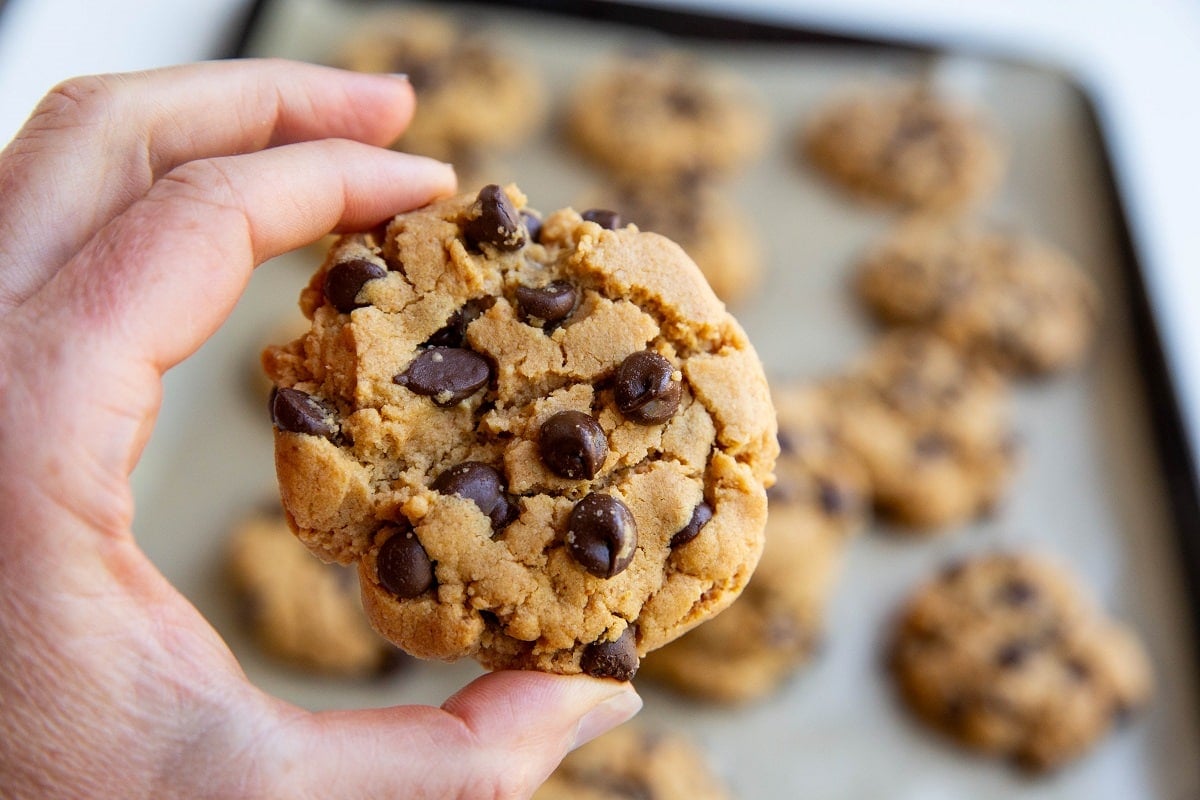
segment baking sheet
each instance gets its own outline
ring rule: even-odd
[[[643,681],[644,720],[685,730],[707,747],[717,768],[742,798],[1192,798],[1200,796],[1200,725],[1190,628],[1194,613],[1185,598],[1166,491],[1151,437],[1149,409],[1140,384],[1105,165],[1083,95],[1059,72],[1016,63],[957,56],[937,59],[933,78],[991,113],[1013,156],[1004,185],[983,212],[987,218],[1046,238],[1075,255],[1100,284],[1107,309],[1099,341],[1087,366],[1069,375],[1019,386],[1017,424],[1026,442],[1026,462],[998,516],[930,540],[904,539],[877,528],[854,540],[828,619],[829,638],[821,655],[777,696],[744,710],[713,709],[674,697]],[[1142,633],[1156,668],[1159,692],[1148,712],[1081,761],[1048,778],[1030,779],[1003,764],[966,754],[925,731],[897,704],[879,659],[889,615],[911,588],[951,556],[1027,546],[1057,555],[1085,577],[1107,607]],[[773,378],[807,378],[836,370],[866,347],[875,333],[845,285],[854,257],[896,220],[885,212],[856,205],[828,187],[793,156],[793,131],[821,100],[850,82],[903,76],[931,66],[928,59],[903,50],[674,40],[657,33],[506,8],[471,7],[471,20],[538,67],[557,106],[583,71],[607,54],[635,45],[679,44],[747,77],[770,103],[773,131],[766,157],[729,187],[764,243],[768,274],[760,292],[733,310],[749,332]],[[197,355],[168,375],[161,420],[133,479],[138,510],[134,531],[151,558],[227,639],[254,683],[287,700],[314,709],[439,702],[480,672],[473,663],[424,664],[375,683],[309,677],[262,657],[247,638],[221,572],[221,553],[229,524],[276,493],[265,393],[252,382],[258,351],[282,321],[295,316],[298,293],[322,255],[310,247],[261,266],[229,321]],[[321,61],[373,5],[332,0],[278,0],[266,4],[247,43],[247,53]],[[552,124],[542,138],[497,164],[495,181],[515,180],[543,212],[580,201],[600,180],[558,141]]]

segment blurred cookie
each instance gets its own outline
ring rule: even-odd
[[[1020,373],[1043,373],[1066,368],[1081,360],[1094,338],[1100,303],[1096,285],[1074,262],[1055,248],[1030,238],[967,226],[948,226],[929,220],[915,220],[901,225],[867,254],[859,269],[857,290],[864,301],[884,322],[930,326],[970,357],[978,357],[1003,370]]]
[[[1013,759],[1030,770],[1048,770],[1087,751],[1116,724],[1146,703],[1152,689],[1148,657],[1131,631],[1109,620],[1096,610],[1074,577],[1053,563],[1027,555],[992,555],[956,564],[916,591],[901,611],[891,650],[891,669],[904,700],[919,717],[969,748]]]
[[[567,755],[560,766],[533,796],[533,800],[729,800],[730,793],[709,765],[705,754],[681,735],[646,731],[635,725],[626,724],[600,737]]]
[[[733,303],[746,297],[758,287],[762,276],[761,249],[745,218],[716,185],[692,172],[675,176],[625,180],[610,188],[597,192],[597,200],[589,204],[619,211],[623,220],[637,225],[641,230],[659,233],[675,241],[692,257],[719,298],[728,303]]]
[[[253,633],[259,645],[269,654],[302,669],[339,676],[369,676],[391,671],[401,664],[402,655],[371,629],[362,610],[356,577],[352,569],[320,563],[296,540],[281,512],[262,512],[247,517],[234,530],[228,543],[227,566],[243,601]]]
[[[311,323],[301,314],[294,310],[275,323],[254,350],[249,379],[252,399],[256,408],[261,408],[267,403],[274,385],[264,370],[262,355],[266,348],[287,343],[305,335],[311,327]],[[328,250],[328,242],[324,250]],[[326,237],[332,240],[336,237]]]
[[[969,363],[945,341],[929,332],[901,329],[883,336],[872,351],[844,377],[831,382],[839,415],[839,432],[867,466],[877,508],[890,518],[926,534],[989,512],[1002,496],[1016,465],[1016,437],[1011,425],[1010,401],[1006,383],[988,367]]]
[[[708,700],[734,703],[765,697],[809,659],[822,638],[825,605],[839,575],[845,540],[864,525],[870,492],[864,467],[836,438],[828,396],[819,389],[795,386],[774,392],[781,453],[776,465],[777,484],[768,492],[768,517],[765,549],[761,561],[743,595],[726,611],[646,658],[641,675],[665,682],[680,691]]]
[[[893,85],[859,89],[835,100],[822,108],[800,137],[800,145],[812,163],[833,181],[861,197],[903,207],[942,211],[959,211],[979,201],[992,190],[1000,178],[1002,159],[998,145],[982,121],[971,112],[923,85]]]
[[[450,18],[433,13],[404,12],[375,15],[361,31],[347,41],[333,61],[340,66],[362,72],[407,74],[418,99],[416,114],[396,148],[456,163],[475,164],[480,158],[478,150],[509,149],[523,142],[543,122],[545,102],[542,86],[534,72],[493,45],[484,34],[466,31]]]
[[[637,177],[671,175],[688,172],[729,173],[745,166],[762,151],[767,131],[766,117],[750,88],[733,76],[711,68],[696,58],[676,51],[625,55],[592,72],[572,93],[567,119],[569,135],[583,153],[611,171]]]

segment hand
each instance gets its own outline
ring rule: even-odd
[[[149,562],[130,535],[133,504],[128,478],[157,417],[163,373],[196,350],[228,315],[257,263],[317,239],[330,229],[361,229],[455,189],[449,166],[381,148],[400,134],[414,109],[411,88],[402,78],[353,74],[309,65],[268,61],[215,63],[68,81],[45,98],[15,140],[0,155],[0,548],[0,786],[5,796],[46,798],[305,797],[509,798],[529,796],[570,748],[632,716],[641,704],[630,686],[587,678],[511,672],[483,676],[437,708],[421,706],[313,714],[266,695],[251,685],[216,632]]]

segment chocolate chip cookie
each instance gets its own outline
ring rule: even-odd
[[[357,35],[351,36],[332,60],[338,66],[362,72],[407,74],[418,99],[416,114],[396,148],[456,163],[469,173],[473,165],[486,158],[482,151],[513,148],[523,142],[539,127],[544,117],[545,102],[543,89],[536,74],[480,33],[469,32],[450,18],[430,12],[399,12],[374,15]]]
[[[642,230],[657,232],[678,243],[697,264],[719,298],[729,303],[737,303],[752,294],[760,283],[763,271],[761,249],[746,219],[719,186],[708,177],[693,172],[670,176],[627,179],[597,192],[597,204],[618,210],[623,219],[636,224]]]
[[[934,533],[991,511],[1001,499],[1013,473],[1019,453],[1018,441],[1011,422],[1011,404],[1006,382],[987,366],[968,362],[943,339],[924,331],[900,328],[879,339],[873,350],[844,376],[829,382],[838,411],[840,435],[866,465],[876,506],[884,515],[920,533]]]
[[[1074,365],[1084,356],[1094,338],[1099,312],[1099,293],[1093,281],[1067,256],[1054,247],[1028,237],[965,225],[949,226],[930,220],[912,220],[900,226],[867,254],[859,268],[857,288],[861,299],[884,321],[896,324],[912,324],[931,327],[967,355],[1013,373],[1046,373]]]
[[[403,655],[375,632],[368,623],[360,603],[357,576],[348,568],[320,563],[296,541],[281,510],[251,514],[235,527],[228,542],[227,565],[256,640],[265,652],[300,669],[338,676],[361,677],[391,672],[403,663]]]
[[[921,718],[969,748],[1009,758],[1032,770],[1048,770],[1084,753],[1117,724],[1147,702],[1151,691],[1151,675],[1146,655],[1133,633],[1096,610],[1073,576],[1046,559],[1025,555],[992,555],[954,564],[916,591],[901,611],[891,651],[892,673],[907,704]]]
[[[839,573],[846,539],[864,525],[871,495],[864,466],[837,437],[829,395],[819,388],[799,386],[777,387],[774,393],[781,453],[776,465],[777,482],[768,492],[769,511],[764,555],[751,581],[739,599],[725,612],[647,657],[642,674],[663,681],[682,692],[708,700],[733,704],[765,697],[811,657],[822,639],[825,606]]]
[[[710,766],[704,753],[689,740],[678,734],[649,731],[628,723],[587,744],[567,756],[559,767],[533,796],[533,800],[727,800],[732,796]]]
[[[828,104],[801,133],[799,144],[811,163],[833,182],[861,197],[909,209],[945,212],[962,211],[988,195],[1000,179],[1003,157],[993,134],[974,113],[923,85],[862,87]]]
[[[588,75],[571,96],[566,125],[573,143],[587,156],[612,172],[639,177],[673,175],[689,172],[728,174],[745,166],[762,152],[767,132],[766,117],[751,88],[730,74],[712,68],[695,57],[677,52],[640,52],[612,61]]]
[[[263,358],[278,387],[273,400],[277,468],[284,505],[297,536],[325,560],[358,564],[367,612],[377,630],[415,656],[450,660],[472,655],[489,668],[524,668],[629,678],[643,656],[730,604],[743,588],[761,553],[768,484],[778,448],[769,391],[755,350],[680,247],[661,236],[622,226],[611,212],[561,210],[541,219],[516,188],[491,185],[474,194],[449,198],[391,220],[385,230],[344,237],[302,294],[301,307],[314,324],[309,335]]]

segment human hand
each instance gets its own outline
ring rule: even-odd
[[[313,714],[268,696],[250,684],[221,638],[145,557],[132,538],[133,501],[128,479],[157,417],[163,373],[196,350],[228,315],[257,263],[316,239],[331,228],[362,229],[455,188],[449,166],[380,148],[397,137],[412,114],[413,95],[406,81],[278,61],[216,63],[69,81],[50,93],[0,158],[0,504],[0,782],[4,796],[50,798],[339,797],[480,798],[529,796],[570,748],[630,717],[641,703],[629,685],[583,677],[504,672],[479,678],[439,708],[419,706]]]

